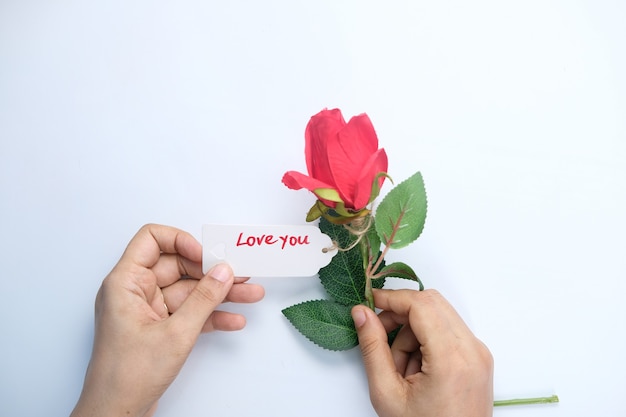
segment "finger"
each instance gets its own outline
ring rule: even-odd
[[[150,303],[153,310],[163,318],[169,317],[170,311],[168,306],[166,303],[165,297],[162,291],[157,286],[157,292],[160,293],[159,296],[154,298],[159,300],[154,302]]]
[[[382,393],[397,390],[397,386],[400,382],[398,374],[388,345],[387,334],[383,325],[374,312],[370,309],[362,305],[358,305],[352,308],[352,316],[354,321],[363,358],[364,365],[368,379],[371,400],[376,408],[376,401],[380,401],[383,399],[377,397]]]
[[[388,333],[402,325],[408,323],[408,318],[403,318],[392,312],[383,311],[377,315],[382,323],[387,333]]]
[[[162,291],[156,283],[157,278],[150,269],[144,268],[136,268],[130,273],[124,267],[118,264],[111,273],[107,277],[105,281],[112,281],[116,282],[118,286],[125,289],[124,293],[133,298],[137,298],[141,300],[141,304],[147,304],[158,317],[165,318],[169,316]]]
[[[211,315],[202,328],[202,333],[212,332],[216,330],[221,331],[235,331],[243,329],[246,323],[246,319],[243,315],[224,311],[214,311]]]
[[[391,347],[392,356],[397,370],[401,375],[406,376],[416,373],[421,369],[421,361],[420,346],[410,326],[404,326],[397,334]],[[420,359],[418,363],[416,363],[416,359]]]
[[[463,321],[450,304],[435,290],[416,291],[412,290],[374,290],[374,297],[376,306],[394,313],[400,318],[404,317],[408,318],[411,328],[421,346],[432,345],[433,350],[438,350],[438,347],[449,346],[451,340],[468,334],[469,330]]]
[[[162,289],[163,294],[170,313],[176,312],[196,286],[200,280],[192,279],[182,279],[169,286]],[[253,303],[261,300],[264,296],[265,292],[263,287],[256,284],[238,283],[236,280],[223,302],[248,303]]]
[[[264,299],[265,291],[263,286],[256,284],[244,283],[246,284],[237,284],[233,285],[226,298],[226,301],[230,302],[239,303],[254,303]]]
[[[199,334],[203,328],[206,322],[214,311],[225,299],[233,284],[234,280],[232,269],[226,264],[218,264],[209,270],[203,278],[198,281],[196,285],[177,310],[170,318],[178,326],[185,329],[193,335]]]
[[[157,285],[164,287],[168,286],[177,281],[182,277],[191,277],[199,279],[203,276],[201,263],[192,261],[177,254],[162,254],[151,268],[157,279]]]
[[[165,304],[167,305],[169,313],[175,313],[184,302],[195,287],[199,281],[195,279],[181,279],[173,284],[162,289]]]
[[[404,325],[408,323],[408,318],[399,315],[389,311],[382,311],[378,316],[387,333],[397,329],[402,326],[398,332],[391,347],[391,352],[397,371],[402,375],[406,376],[418,372],[421,368],[421,354],[419,350],[419,344],[410,327]]]
[[[186,258],[194,262],[200,263],[202,258],[202,248],[199,242],[190,234],[179,229],[161,225],[149,224],[142,227],[132,239],[126,249],[122,257],[122,261],[131,261],[143,267],[149,268],[156,264],[162,252],[172,254],[177,253]]]

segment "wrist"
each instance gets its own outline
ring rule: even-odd
[[[133,404],[133,400],[132,395],[125,395],[121,396],[113,395],[106,390],[92,389],[85,387],[75,407],[69,417],[109,417],[113,416],[136,417],[141,417],[145,416],[147,411],[150,407],[137,407],[137,404]]]
[[[136,417],[141,417],[146,414],[143,412],[131,411],[129,407],[120,407],[119,404],[109,404],[98,401],[90,401],[81,399],[77,403],[69,417],[109,417],[113,416]]]

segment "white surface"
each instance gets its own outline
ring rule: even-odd
[[[495,392],[497,398],[559,394],[561,404],[496,410],[495,416],[625,416],[626,242],[626,50],[626,4],[621,1],[436,1],[389,2],[337,1],[298,2],[96,1],[0,1],[0,257],[2,288],[0,414],[4,416],[67,415],[77,399],[91,349],[93,300],[101,281],[136,230],[146,221],[176,225],[200,237],[203,222],[301,224],[313,197],[286,189],[279,181],[285,170],[305,170],[303,130],[309,117],[324,107],[341,107],[346,116],[368,112],[388,153],[392,178],[401,180],[421,169],[431,204],[424,234],[413,246],[392,255],[411,264],[429,287],[441,289],[492,351],[496,361]],[[247,314],[248,325],[244,332],[203,336],[179,377],[161,401],[158,416],[373,416],[358,350],[333,354],[312,346],[291,327],[279,310],[294,303],[323,295],[316,279],[265,278],[267,297],[261,304],[232,308]]]

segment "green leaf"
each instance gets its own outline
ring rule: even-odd
[[[335,202],[343,202],[343,201],[339,195],[337,190],[329,188],[318,188],[313,191],[315,195],[322,199]]]
[[[387,265],[380,270],[377,275],[376,279],[391,277],[394,277],[411,280],[417,282],[421,291],[424,287],[421,281],[417,276],[411,267],[404,263],[400,262],[394,262],[393,264]]]
[[[339,247],[345,248],[349,246],[354,242],[355,236],[350,233],[343,225],[332,223],[325,218],[321,218],[319,224],[319,228],[321,232],[329,236],[331,240],[337,243]]]
[[[350,212],[345,208],[345,204],[342,202],[338,202],[335,207],[334,210],[339,216],[347,218],[351,218],[355,216],[355,212]]]
[[[361,254],[358,244],[356,247],[348,251],[340,251],[334,256],[329,264],[325,267],[320,269],[319,276],[322,284],[331,298],[343,305],[351,306],[362,303],[365,299],[364,297],[365,285],[365,274]],[[334,224],[322,218],[320,220],[319,227],[322,232],[330,237],[332,241],[336,242],[340,248],[345,248],[350,246],[355,238],[346,228],[341,225]]]
[[[372,187],[370,198],[368,204],[373,202],[378,196],[380,193],[379,178],[384,176],[385,178],[389,179],[389,181],[393,183],[393,181],[389,175],[385,172],[379,172],[375,177],[373,182]]]
[[[307,214],[306,219],[307,223],[315,220],[322,216],[323,214],[327,212],[329,208],[322,203],[318,200],[316,200],[316,201]]]
[[[405,247],[417,239],[421,233],[425,223],[427,208],[427,200],[421,172],[418,172],[392,189],[382,200],[376,211],[376,231],[383,244],[395,249]]]
[[[347,306],[328,300],[313,300],[291,306],[282,310],[282,312],[297,330],[314,343],[325,349],[337,351],[350,349],[358,344],[358,338],[351,315],[351,306]]]
[[[341,304],[351,306],[365,302],[364,294],[365,290],[365,272],[359,244],[354,247],[354,248],[348,251],[340,251],[334,256],[329,264],[325,267],[320,269],[319,276],[322,284],[329,295],[332,299]],[[319,227],[322,232],[330,237],[332,241],[336,242],[340,248],[345,248],[351,245],[356,237],[349,232],[345,227],[332,223],[321,217]],[[372,282],[373,288],[382,288],[384,284],[384,278]]]

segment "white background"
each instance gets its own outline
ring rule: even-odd
[[[302,224],[313,199],[308,193],[287,190],[279,181],[286,170],[305,170],[303,130],[310,116],[324,108],[341,107],[346,117],[367,111],[389,156],[391,177],[399,181],[421,170],[429,196],[429,216],[421,239],[390,257],[411,264],[427,285],[444,293],[495,356],[495,398],[559,394],[561,404],[495,410],[495,416],[625,416],[626,240],[626,46],[626,3],[619,1],[313,1],[55,1],[0,1],[0,312],[0,412],[1,416],[68,415],[78,397],[90,353],[93,330],[93,300],[98,287],[136,230],[147,221],[183,227],[199,238],[202,223]],[[257,305],[227,307],[247,314],[249,326],[240,333],[203,335],[180,375],[161,401],[158,416],[373,416],[358,348],[341,354],[320,350],[301,337],[279,312],[288,305],[324,295],[316,277],[253,279],[267,287],[266,299]]]

